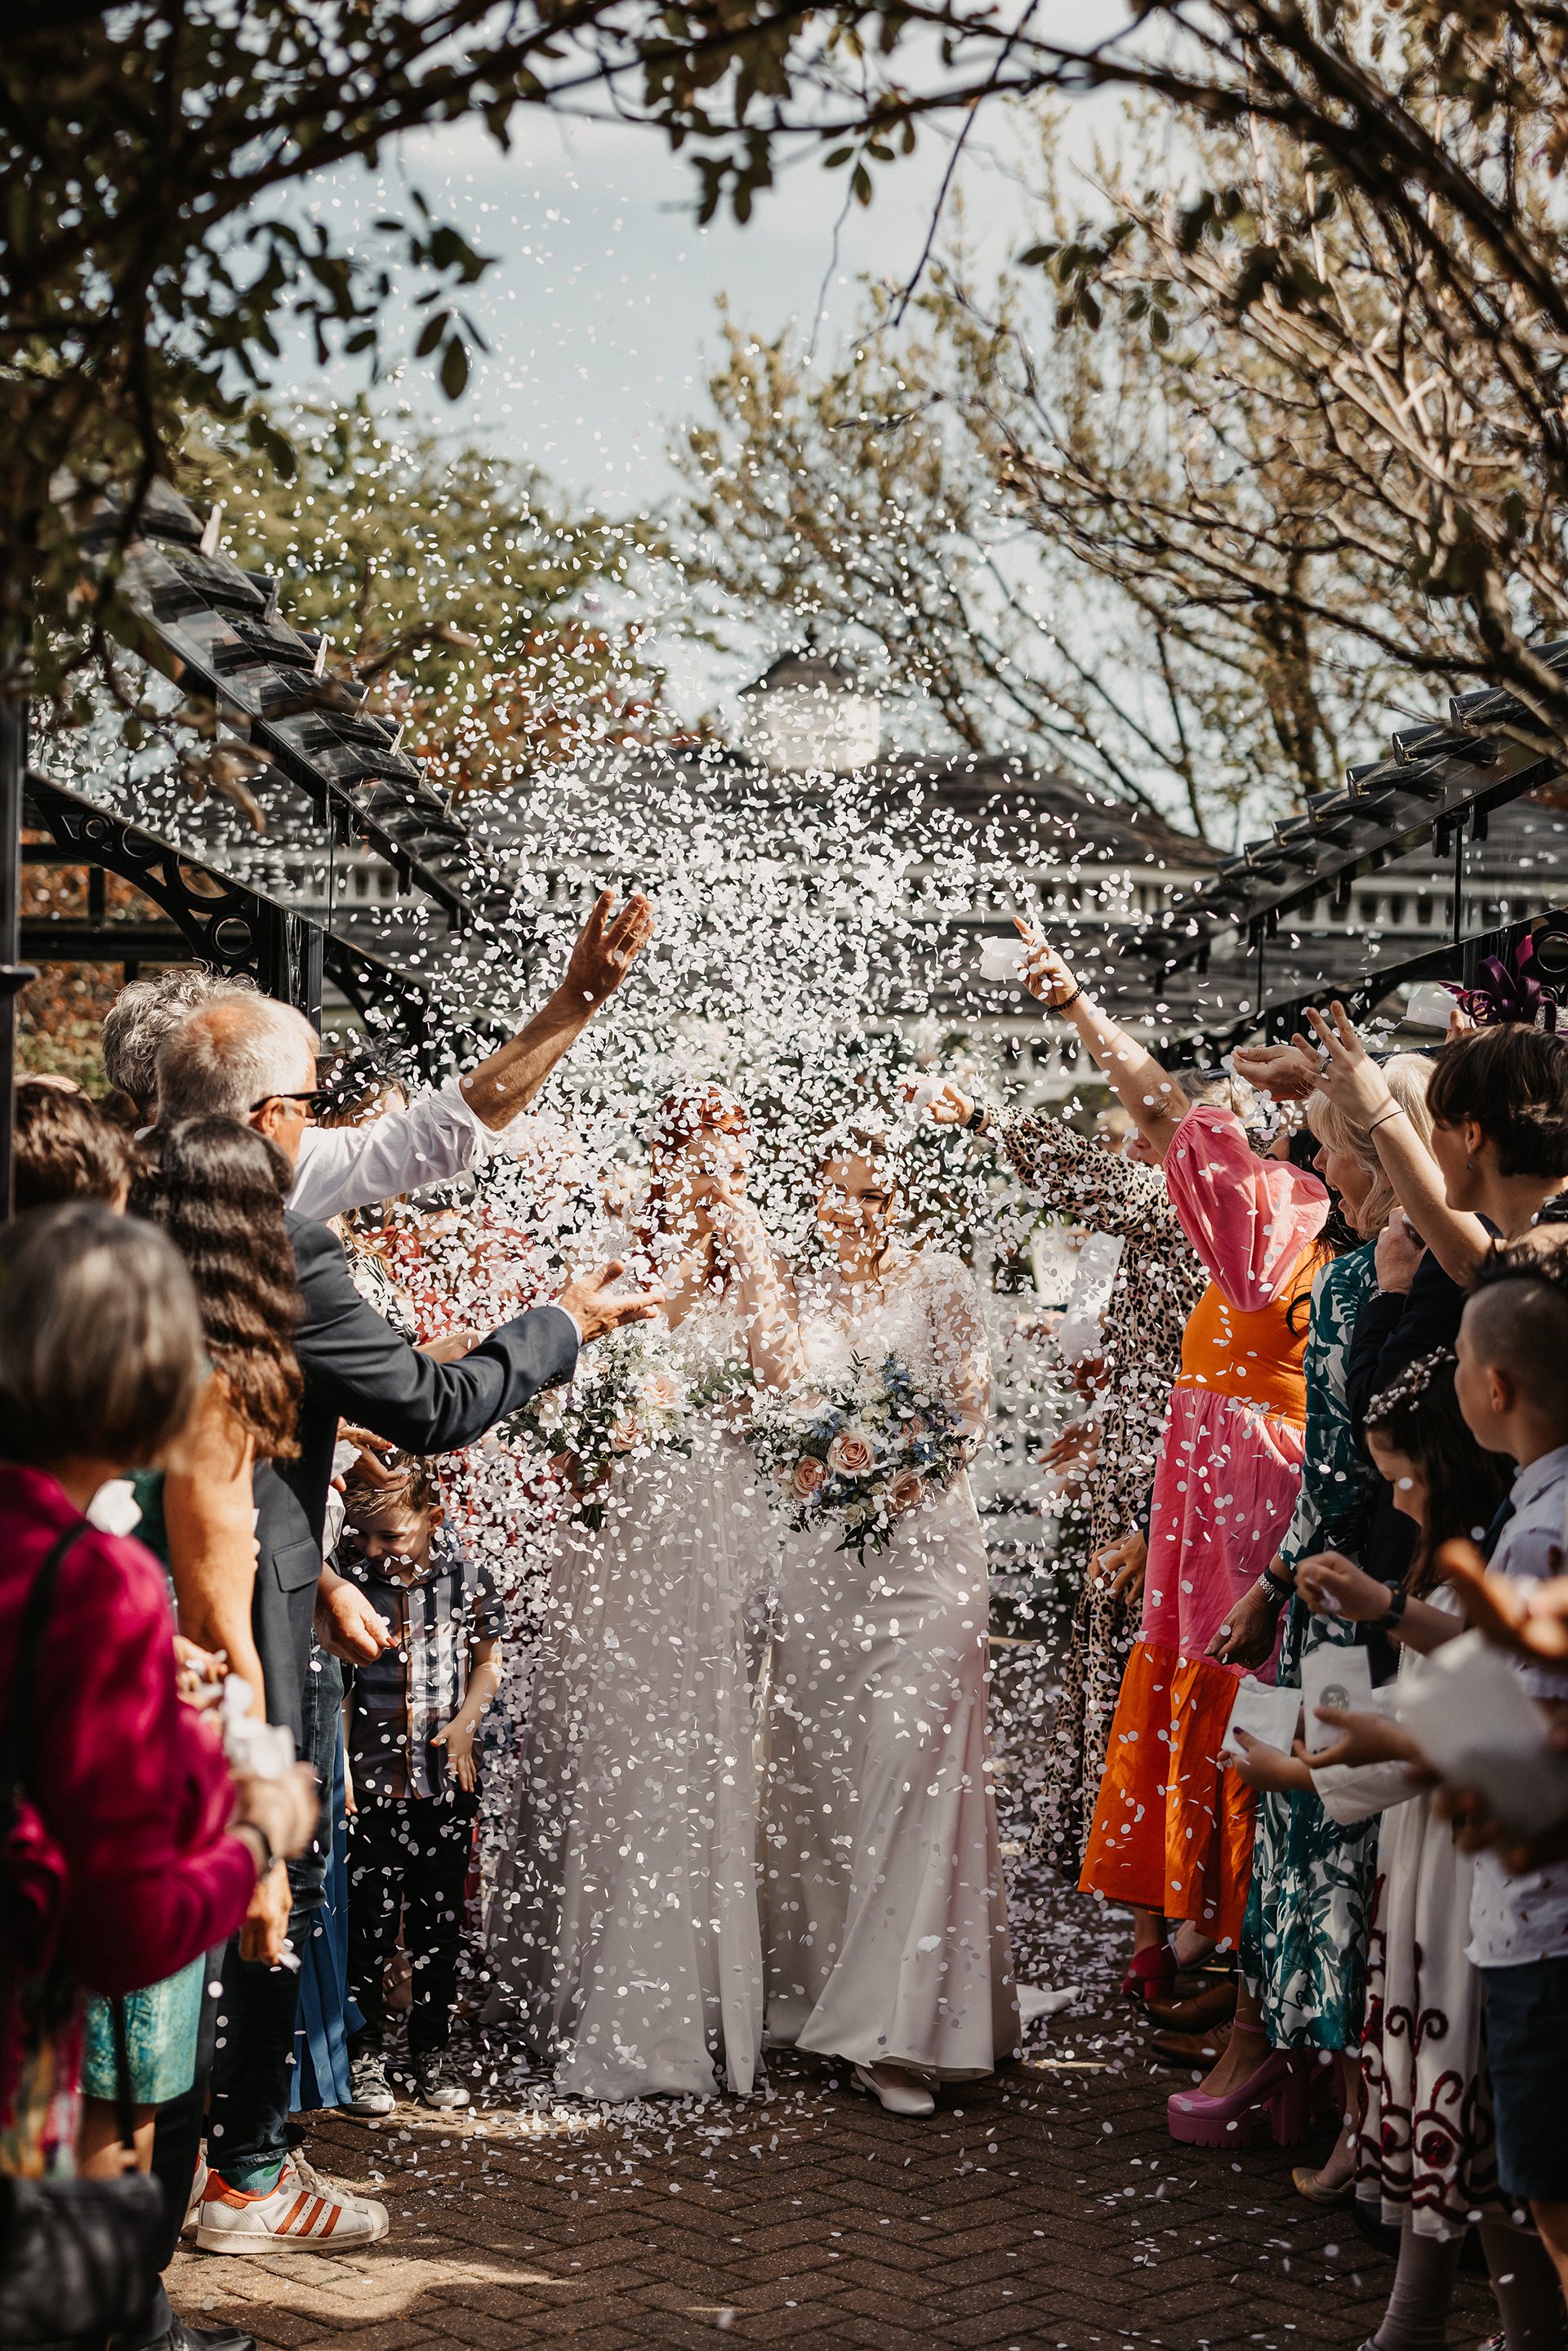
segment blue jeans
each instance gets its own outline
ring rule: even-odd
[[[253,2193],[272,2187],[287,2154],[299,1978],[291,1970],[241,1959],[236,1938],[225,1951],[212,2084],[207,2158],[229,2186]],[[343,1686],[338,1661],[316,1650],[304,1693],[305,1759],[315,1764],[322,1788],[331,1790]],[[320,1903],[330,1848],[329,1805],[324,1807],[316,1847],[288,1867],[296,1945],[303,1940],[303,1922]]]

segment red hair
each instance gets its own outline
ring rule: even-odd
[[[704,1132],[749,1136],[749,1122],[742,1104],[714,1083],[677,1089],[667,1094],[656,1112],[645,1138],[653,1163],[684,1148]],[[638,1238],[645,1244],[659,1233],[668,1231],[665,1186],[656,1176],[647,1193],[636,1230]]]
[[[719,1132],[735,1134],[749,1134],[749,1123],[743,1106],[714,1083],[677,1090],[667,1094],[656,1112],[646,1139],[651,1155],[678,1150],[702,1132]]]

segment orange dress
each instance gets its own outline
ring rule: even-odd
[[[1329,1196],[1314,1176],[1254,1154],[1239,1120],[1218,1106],[1199,1105],[1182,1122],[1166,1161],[1170,1199],[1211,1280],[1184,1329],[1180,1373],[1171,1396],[1155,1479],[1142,1627],[1124,1673],[1079,1884],[1112,1900],[1191,1921],[1226,1945],[1238,1938],[1250,1876],[1254,1796],[1218,1761],[1238,1673],[1203,1655],[1219,1625],[1281,1547],[1296,1504],[1304,1447],[1306,1302]]]

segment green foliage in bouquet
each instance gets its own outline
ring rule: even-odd
[[[789,1511],[791,1525],[803,1531],[831,1517],[842,1521],[841,1551],[879,1552],[891,1541],[897,1521],[956,1477],[967,1458],[967,1434],[960,1416],[947,1401],[919,1390],[906,1364],[890,1353],[874,1368],[857,1354],[845,1379],[811,1384],[764,1405],[752,1420],[749,1434],[758,1461]]]

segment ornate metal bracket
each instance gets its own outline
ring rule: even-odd
[[[89,893],[90,919],[45,918],[25,925],[28,951],[50,961],[119,960],[128,955],[168,958],[183,946],[193,957],[222,972],[248,976],[266,994],[294,1005],[316,1023],[320,1019],[323,979],[327,972],[368,1022],[395,1030],[425,1067],[434,1067],[438,1019],[428,984],[324,930],[296,910],[183,854],[156,836],[31,770],[26,778],[26,820],[47,831],[62,862],[104,869],[131,883],[166,915],[173,935],[159,939],[152,925],[107,917],[98,893]]]

